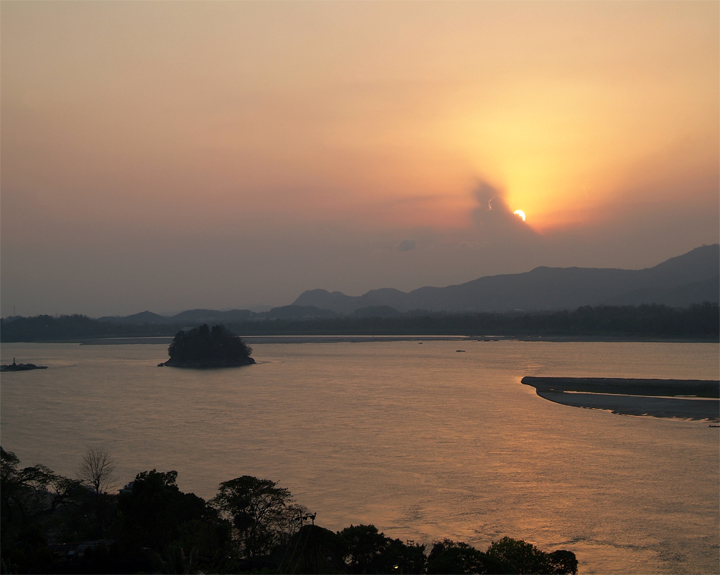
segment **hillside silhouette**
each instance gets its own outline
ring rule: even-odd
[[[484,312],[572,310],[582,306],[660,304],[675,307],[683,307],[702,302],[717,302],[720,289],[720,246],[716,244],[697,248],[688,253],[668,260],[651,268],[634,270],[571,267],[567,268],[539,267],[525,273],[487,276],[463,284],[444,287],[423,287],[407,293],[389,288],[373,290],[356,297],[320,289],[306,291],[297,298],[293,305],[302,306],[313,306],[343,314],[350,314],[361,308],[388,306],[402,312],[421,309],[433,312]]]

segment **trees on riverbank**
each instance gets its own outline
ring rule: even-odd
[[[703,302],[684,308],[672,308],[664,305],[650,304],[635,306],[586,306],[573,310],[451,314],[414,311],[386,317],[345,317],[297,319],[257,319],[227,322],[228,329],[244,336],[275,335],[477,335],[490,334],[508,337],[554,337],[646,339],[655,338],[717,340],[720,330],[720,310],[717,303]],[[185,325],[167,324],[132,324],[91,319],[80,315],[54,317],[46,315],[26,318],[16,317],[0,320],[0,338],[5,342],[59,341],[117,337],[141,337],[172,336]]]
[[[561,549],[548,554],[521,540],[506,538],[492,544],[485,553],[464,543],[445,540],[434,544],[428,556],[425,545],[388,538],[373,525],[356,525],[334,532],[313,524],[316,517],[294,501],[289,490],[268,479],[242,476],[221,484],[217,496],[208,502],[192,493],[183,493],[177,485],[177,472],[142,471],[118,494],[104,494],[87,483],[58,475],[42,465],[20,468],[16,455],[1,449],[2,573],[186,573],[236,574],[240,573],[373,574],[381,573],[418,574],[462,573],[473,574],[577,574],[575,554]],[[103,498],[102,517],[96,517],[96,497]]]

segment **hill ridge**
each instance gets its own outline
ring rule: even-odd
[[[350,314],[357,309],[375,306],[390,306],[402,312],[417,309],[451,312],[501,312],[520,309],[529,311],[571,309],[586,305],[655,303],[676,306],[684,306],[701,301],[718,302],[717,278],[720,274],[720,244],[700,246],[684,254],[670,258],[652,267],[634,270],[615,268],[599,268],[538,266],[527,272],[484,276],[464,283],[441,287],[425,286],[406,292],[391,288],[373,289],[359,296],[348,296],[338,291],[330,292],[321,288],[305,291],[292,303],[297,306],[313,306],[343,314]]]

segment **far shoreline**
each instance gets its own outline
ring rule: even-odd
[[[381,342],[393,342],[456,341],[471,342],[475,341],[484,343],[508,341],[516,342],[585,343],[621,343],[628,342],[651,343],[695,343],[720,344],[720,340],[697,338],[660,338],[617,336],[574,336],[490,335],[354,335],[241,335],[244,341],[251,345],[264,344],[346,343]],[[131,337],[113,337],[55,340],[7,342],[3,344],[27,343],[46,344],[114,345],[129,344],[158,344],[169,345],[173,340],[173,336],[145,336]]]

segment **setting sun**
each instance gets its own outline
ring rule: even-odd
[[[526,216],[523,210],[517,210],[513,213],[516,215],[517,215],[524,221],[526,220]]]

